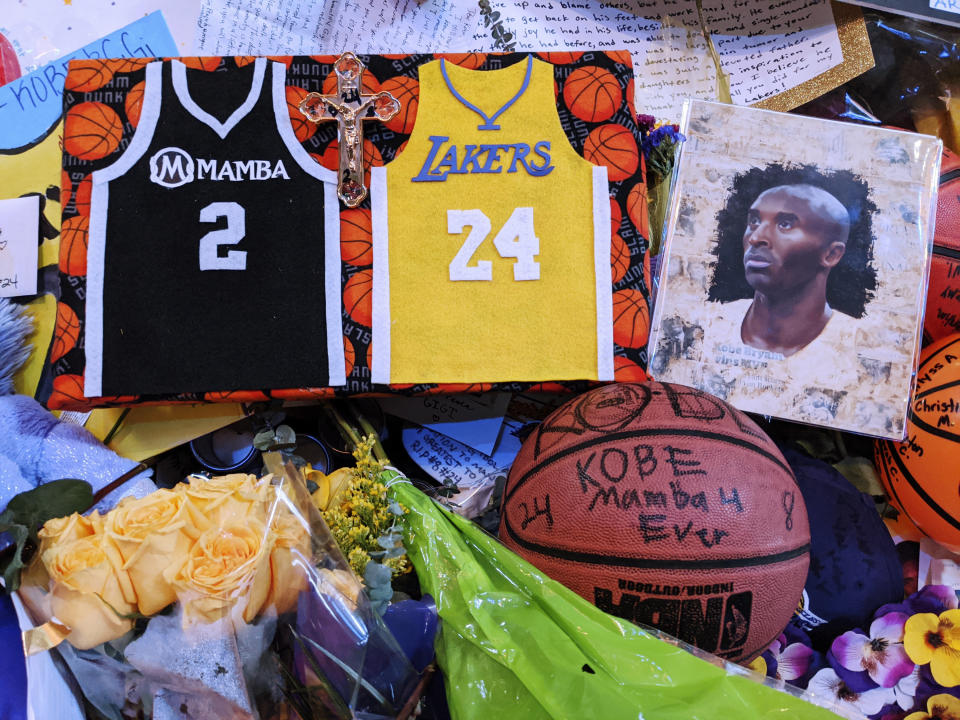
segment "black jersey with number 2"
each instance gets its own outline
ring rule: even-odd
[[[296,140],[285,101],[285,66],[262,58],[245,67],[207,73],[189,69],[176,60],[148,64],[142,109],[135,136],[117,162],[93,173],[88,260],[85,393],[88,397],[136,394],[157,394],[341,385],[345,383],[340,303],[339,223],[335,174],[314,161]]]

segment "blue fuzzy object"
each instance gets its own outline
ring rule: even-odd
[[[0,395],[8,395],[13,392],[13,377],[16,372],[30,356],[33,347],[26,340],[33,328],[32,320],[23,310],[20,306],[6,299],[0,299]]]

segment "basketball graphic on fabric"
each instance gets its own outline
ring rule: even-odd
[[[62,222],[60,236],[60,244],[59,267],[62,272],[72,276],[86,276],[87,263],[88,226],[89,222],[88,216],[78,215],[67,219]]]
[[[309,121],[299,108],[301,102],[308,94],[306,90],[296,86],[287,85],[285,88],[285,94],[288,111],[296,138],[301,143],[307,140],[315,134],[317,130],[317,124]]]
[[[392,118],[384,123],[387,128],[398,133],[408,134],[412,131],[415,121],[418,108],[419,84],[415,78],[404,76],[390,77],[382,83],[382,90],[389,92],[400,102],[400,111]]]
[[[237,67],[244,67],[251,64],[255,61],[257,56],[235,56],[234,61]]]
[[[210,72],[215,70],[220,66],[222,57],[183,57],[181,58],[174,58],[181,62],[188,68]]]
[[[454,53],[438,55],[438,57],[442,57],[449,62],[467,69],[478,69],[483,65],[487,57],[487,53]]]
[[[622,223],[622,218],[623,212],[620,205],[615,198],[610,198],[611,218],[611,228],[613,232],[618,232]]]
[[[120,58],[116,59],[109,59],[104,62],[111,68],[114,73],[127,73],[142,69],[148,64],[155,60],[152,58]]]
[[[642,180],[631,188],[628,194],[626,202],[627,214],[633,224],[639,233],[645,238],[649,238],[649,228],[647,192],[646,182]]]
[[[622,100],[622,92],[618,81],[611,72],[596,66],[586,66],[575,69],[565,81],[563,95],[565,104],[575,116],[588,122],[600,122],[610,119],[620,107]]]
[[[122,135],[122,123],[118,115],[111,107],[99,102],[84,102],[71,107],[65,115],[63,140],[65,152],[83,160],[97,160],[107,156],[117,149]]]
[[[340,216],[341,223],[340,240],[341,259],[345,262],[356,267],[368,266],[372,264],[373,258],[370,209],[361,208],[342,210]]]
[[[92,92],[104,86],[113,78],[114,72],[110,65],[101,60],[73,60],[70,64],[69,72],[65,79],[64,86],[66,90],[78,92]]]
[[[625,357],[619,356],[614,356],[614,377],[616,382],[624,383],[637,382],[643,382],[649,379],[647,374],[640,365]]]
[[[343,341],[345,356],[345,374],[348,378],[352,373],[356,358],[356,352],[353,344],[349,337],[345,336],[343,337]]]
[[[633,289],[625,289],[614,292],[612,296],[613,310],[613,338],[615,343],[623,347],[638,348],[645,346],[647,342],[649,329],[649,308],[648,301],[640,291]]]
[[[356,322],[367,327],[371,327],[372,311],[372,270],[361,270],[350,276],[345,284],[343,292],[343,299],[344,307],[349,317]]]
[[[934,240],[924,321],[924,342],[930,342],[960,331],[960,156],[944,147],[942,159]]]
[[[50,362],[54,362],[65,355],[76,346],[80,332],[80,324],[78,316],[69,306],[62,302],[58,302],[57,305],[54,337],[51,345]]]
[[[141,81],[132,87],[127,95],[124,103],[125,113],[128,121],[135,129],[138,125],[141,112],[145,87],[145,81]]]
[[[83,390],[83,376],[74,374],[65,374],[53,377],[51,394],[47,401],[47,407],[51,409],[72,408],[81,408],[88,404],[88,400],[85,396]]]
[[[69,204],[72,194],[73,188],[70,176],[65,170],[61,170],[61,178],[60,199],[61,207],[65,207]]]
[[[629,248],[619,233],[614,232],[612,237],[611,246],[611,269],[612,281],[615,285],[625,276],[630,264],[630,252]]]
[[[652,382],[609,385],[582,394],[561,406],[527,437],[509,472],[501,508],[500,539],[524,559],[608,613],[658,629],[719,656],[740,662],[754,658],[783,630],[799,602],[808,571],[810,537],[806,508],[791,470],[774,443],[746,415],[709,394],[688,387]]]
[[[578,61],[583,54],[583,52],[536,52],[537,55],[548,62],[554,64],[568,64]]]
[[[624,126],[617,124],[604,124],[592,130],[585,141],[583,153],[585,158],[596,165],[605,165],[608,169],[608,177],[611,182],[617,182],[632,176],[636,171],[639,165],[639,150],[633,134]]]
[[[903,511],[918,528],[934,540],[955,552],[960,552],[960,473],[956,459],[960,450],[960,394],[956,391],[960,383],[960,334],[953,334],[937,341],[922,350],[906,426],[907,438],[904,442],[879,441],[875,442],[875,464],[882,483],[893,504]]]
[[[89,216],[90,212],[91,197],[92,191],[92,174],[87,174],[76,187],[75,200],[75,207],[78,214],[82,215]]]

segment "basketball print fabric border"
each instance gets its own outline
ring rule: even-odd
[[[311,191],[324,195],[327,219],[316,214],[321,201],[313,202],[313,224],[326,227],[327,251],[317,264],[329,291],[313,288],[325,301],[310,307],[324,319],[312,323],[323,343],[298,347],[299,340],[284,337],[275,342],[277,352],[300,356],[288,371],[269,372],[269,361],[244,354],[249,336],[263,329],[249,320],[239,337],[217,339],[229,347],[233,366],[259,366],[263,373],[239,373],[252,379],[210,385],[202,359],[195,362],[193,383],[177,384],[171,373],[152,384],[97,382],[97,368],[118,365],[119,349],[102,346],[96,298],[104,289],[102,271],[112,273],[111,240],[104,247],[90,201],[101,178],[117,183],[106,171],[136,149],[138,124],[150,122],[149,60],[106,60],[81,84],[68,82],[65,97],[63,176],[73,190],[64,209],[64,233],[60,259],[61,303],[76,316],[81,332],[57,332],[58,357],[52,361],[53,392],[46,400],[50,408],[71,409],[143,403],[249,401],[327,397],[378,392],[410,394],[491,390],[583,390],[595,379],[635,380],[644,377],[649,316],[646,191],[634,109],[632,66],[627,52],[538,53],[359,56],[366,66],[361,86],[365,94],[387,89],[402,101],[401,113],[386,123],[367,123],[363,148],[366,185],[371,186],[370,168],[388,171],[401,158],[418,120],[421,66],[443,57],[451,71],[501,71],[519,63],[538,62],[552,72],[558,137],[551,143],[593,164],[608,175],[608,205],[593,217],[610,217],[606,238],[591,246],[591,262],[610,268],[609,285],[594,271],[591,292],[608,295],[609,353],[599,343],[592,347],[592,371],[560,377],[545,375],[411,379],[402,384],[374,384],[370,369],[376,345],[373,340],[375,261],[370,197],[354,210],[332,201],[326,191],[337,168],[338,147],[336,123],[310,124],[297,109],[308,92],[330,93],[336,88],[335,56],[275,57],[259,61],[252,57],[179,58],[153,67],[186,66],[191,88],[174,72],[163,87],[177,86],[183,116],[203,119],[205,103],[198,90],[205,76],[218,81],[241,69],[253,78],[258,65],[268,64],[262,90],[274,102],[280,133],[295,166],[321,181]],[[135,362],[146,366],[189,359],[189,354],[165,349],[174,332],[195,323],[203,311],[198,303],[177,305],[176,294],[205,293],[188,279],[164,293],[152,290],[123,312],[122,322],[140,329],[146,350]],[[126,272],[141,279],[152,272],[148,217],[110,188],[110,212],[138,219],[129,228],[142,242],[129,244]],[[451,345],[435,316],[443,309],[422,303],[422,354]],[[308,252],[285,236],[282,212],[266,209],[275,219],[276,259],[289,247],[298,255]],[[149,309],[179,319],[169,331],[137,321],[136,312],[149,316]],[[210,235],[231,230],[231,216],[208,214]],[[258,279],[250,278],[247,292],[260,304],[269,304],[272,291],[258,292]],[[238,251],[219,243],[214,245],[213,262],[223,262]],[[305,356],[319,358],[309,379],[298,373]],[[285,291],[301,300],[310,294],[302,284]],[[210,116],[203,123],[214,131],[226,121]],[[283,124],[276,94],[282,93],[287,115]],[[449,241],[459,245],[471,228],[466,227]],[[225,325],[239,328],[244,310]],[[529,163],[541,163],[531,144]],[[116,357],[103,366],[103,349]],[[191,214],[202,200],[199,196],[189,204]],[[294,325],[301,311],[291,304]],[[242,139],[249,131],[227,130]],[[215,199],[216,209],[228,203]],[[240,96],[229,107],[243,104]]]

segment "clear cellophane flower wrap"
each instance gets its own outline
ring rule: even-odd
[[[313,503],[295,467],[286,465],[281,476],[230,475],[212,478],[192,476],[171,490],[163,489],[141,499],[126,498],[107,514],[76,515],[49,521],[40,532],[41,544],[22,580],[20,595],[39,627],[24,634],[28,651],[43,651],[53,645],[76,680],[88,709],[105,718],[251,719],[376,718],[397,717],[416,687],[419,678],[362,589]]]

